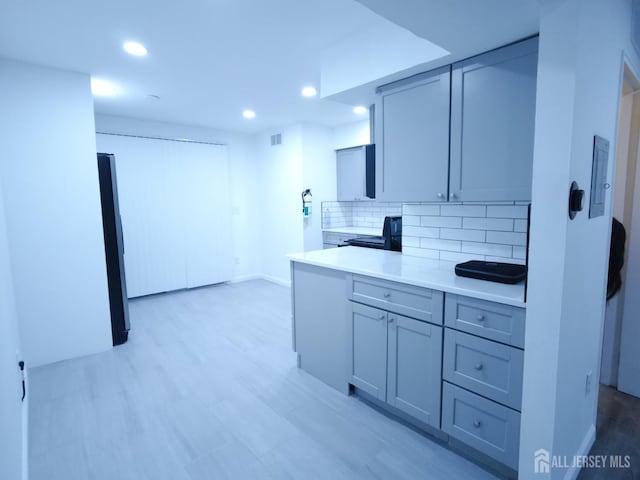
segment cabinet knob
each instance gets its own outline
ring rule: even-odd
[[[476,420],[473,422],[473,426],[476,428],[480,428],[482,424],[483,423],[479,420]]]
[[[478,315],[477,317],[477,321],[482,322],[485,320],[485,316],[483,315]]]
[[[383,320],[387,317],[386,316],[385,314],[381,314],[379,317],[379,320]]]
[[[390,317],[388,320],[388,323],[392,323],[396,320],[395,319],[394,317]]]
[[[384,292],[384,298],[388,298],[387,299],[391,297],[391,293],[390,292],[386,292],[385,294]]]
[[[476,364],[475,364],[474,368],[479,371],[483,369],[483,365],[482,363],[478,363]]]
[[[437,196],[438,198],[442,199],[446,196],[442,193],[438,193]]]
[[[450,193],[450,199],[456,199],[457,197],[458,196],[454,193]]]

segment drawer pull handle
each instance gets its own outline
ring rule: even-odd
[[[474,368],[479,371],[483,369],[483,365],[482,363],[478,363],[476,364],[475,364]]]
[[[391,297],[391,293],[390,292],[386,292],[385,294],[384,292],[384,298],[390,299],[389,298]]]
[[[480,428],[482,424],[483,423],[479,420],[476,420],[473,422],[473,426],[476,428]]]
[[[485,316],[483,315],[478,315],[477,317],[477,321],[482,322],[485,320]]]

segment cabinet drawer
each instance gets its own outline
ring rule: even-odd
[[[437,324],[443,324],[443,299],[444,295],[442,292],[368,277],[353,275],[349,291],[351,300],[403,315]]]
[[[446,326],[521,348],[524,348],[525,323],[525,309],[471,298],[447,293],[445,301],[445,322]]]
[[[520,427],[520,413],[481,397],[449,383],[443,381],[443,396],[442,429],[451,436],[506,465],[517,470],[518,462]]]
[[[445,336],[443,377],[448,381],[468,389],[515,409],[520,411],[522,395],[523,351],[518,349],[446,328]]]

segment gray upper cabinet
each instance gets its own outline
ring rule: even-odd
[[[536,91],[538,39],[534,38],[475,57],[453,65],[452,76],[451,119],[450,201],[528,201],[531,197]]]
[[[376,106],[375,138],[378,143],[376,162],[376,198],[383,201],[447,201],[449,153],[450,77],[450,67],[448,66],[379,89],[380,94]]]
[[[336,150],[337,183],[337,197],[338,201],[347,201],[362,200],[366,199],[365,184],[365,151],[364,147]]]
[[[388,373],[387,402],[427,424],[436,428],[440,428],[441,365],[443,328],[438,326],[390,313],[388,313],[388,330]]]

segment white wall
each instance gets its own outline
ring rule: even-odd
[[[298,125],[279,129],[277,133],[282,133],[282,145],[270,147],[270,137],[275,131],[257,135],[255,139],[256,153],[260,163],[260,184],[255,195],[257,210],[260,220],[260,235],[254,239],[254,247],[260,249],[262,257],[262,274],[268,279],[285,284],[290,282],[289,262],[285,255],[304,250],[303,222],[301,193],[304,187],[302,168],[302,126]]]
[[[333,133],[331,129],[325,127],[305,125],[302,128],[302,156],[303,182],[304,188],[312,188],[313,207],[311,217],[303,219],[304,237],[304,251],[323,249],[322,222],[322,211],[321,206],[323,201],[334,201],[337,197],[336,158],[334,149],[332,149]]]
[[[258,211],[260,207],[259,172],[259,163],[256,158],[255,141],[252,136],[201,127],[174,124],[106,115],[96,114],[95,119],[97,132],[165,138],[179,138],[227,145],[229,156],[230,186],[232,207],[232,223],[231,228],[234,262],[233,279],[237,281],[258,276],[261,270],[260,250],[255,243],[259,235],[260,220]]]
[[[20,399],[22,394],[21,387],[21,380],[17,362],[20,357],[20,346],[17,319],[17,314],[15,309],[13,283],[12,279],[8,241],[5,222],[4,205],[1,188],[0,191],[0,320],[0,386],[0,448],[0,470],[3,479],[20,479],[21,475],[23,456],[22,406]]]
[[[370,143],[370,123],[368,117],[367,119],[342,125],[334,128],[333,131],[333,150],[368,144]]]
[[[624,50],[638,66],[637,54],[630,47],[631,2],[627,0],[600,1],[596,0],[560,0],[543,3],[541,15],[533,183],[531,241],[520,459],[520,478],[575,478],[577,469],[553,469],[549,475],[533,474],[534,451],[542,447],[557,455],[586,454],[594,439],[597,396],[611,221],[611,202],[609,197],[605,216],[590,220],[586,210],[570,223],[566,211],[568,188],[574,178],[589,196],[593,137],[596,133],[611,141],[609,178],[613,178],[616,131]],[[591,392],[586,393],[586,376],[592,372]]]
[[[89,76],[7,61],[0,61],[0,129],[3,139],[3,153],[0,159],[0,174],[4,196],[18,317],[26,361],[31,367],[74,357],[103,351],[111,347],[111,332],[96,155],[92,98]]]

